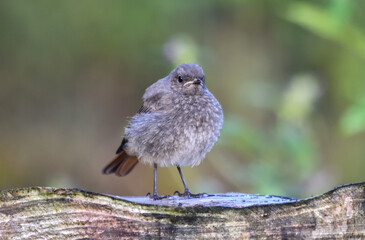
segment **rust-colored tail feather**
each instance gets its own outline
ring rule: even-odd
[[[129,156],[124,150],[117,154],[117,156],[101,171],[105,174],[110,174],[114,173],[119,176],[124,176],[131,172],[138,162],[138,161],[137,157],[133,156]]]

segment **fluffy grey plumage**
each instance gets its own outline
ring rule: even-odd
[[[127,141],[125,148],[128,155],[137,157],[140,162],[151,164],[156,163],[160,166],[164,167],[171,166],[198,166],[205,156],[211,149],[218,139],[223,122],[223,114],[221,106],[214,96],[209,92],[204,82],[204,73],[201,67],[196,64],[181,64],[166,77],[158,81],[146,89],[143,99],[144,103],[142,108],[147,113],[141,113],[134,116],[125,131],[125,138]],[[202,84],[185,84],[195,79],[199,79]],[[179,75],[183,80],[180,84],[179,80]]]
[[[223,114],[221,106],[214,96],[210,93],[205,84],[205,76],[203,70],[199,65],[192,63],[178,65],[168,76],[159,80],[147,88],[143,96],[143,105],[140,110],[131,120],[125,131],[125,135],[122,144],[117,152],[125,151],[128,156],[135,156],[141,162],[147,164],[156,164],[163,167],[172,166],[177,166],[180,172],[180,166],[194,166],[199,165],[206,155],[211,149],[218,139],[223,122]],[[108,165],[104,170],[104,173],[118,172],[117,163]],[[131,169],[124,174],[118,175],[126,175]]]

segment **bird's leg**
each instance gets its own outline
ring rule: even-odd
[[[154,200],[158,200],[168,197],[166,196],[159,196],[157,192],[157,165],[158,164],[154,163],[154,189],[153,194],[149,193],[146,195],[148,196],[152,199]]]
[[[176,194],[181,197],[196,198],[200,198],[208,195],[207,193],[203,193],[193,194],[191,193],[187,184],[185,180],[181,169],[180,166],[177,166],[177,168],[179,172],[180,176],[185,188],[184,193],[178,192],[180,191],[175,191],[174,195],[175,194]]]

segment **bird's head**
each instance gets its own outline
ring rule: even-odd
[[[205,75],[203,70],[198,64],[192,63],[185,63],[187,64],[182,64],[176,67],[169,75],[172,90],[176,91],[183,94],[190,95],[196,95],[203,92],[206,88],[205,83]]]

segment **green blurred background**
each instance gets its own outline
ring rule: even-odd
[[[204,67],[208,87],[221,103],[225,114],[225,121],[220,140],[199,167],[182,169],[193,192],[226,192],[231,191],[304,197],[320,193],[339,184],[364,181],[365,158],[365,1],[358,0],[268,1],[257,0],[207,1],[11,1],[0,1],[0,189],[31,186],[76,187],[99,192],[123,195],[143,195],[152,190],[153,168],[139,164],[131,174],[123,178],[101,175],[101,169],[113,158],[128,120],[141,105],[141,97],[146,87],[167,74],[179,63],[195,62]],[[160,194],[171,194],[182,187],[176,168],[159,168],[158,189]]]

